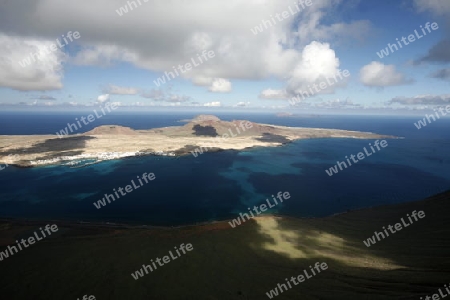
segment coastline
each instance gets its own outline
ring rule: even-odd
[[[149,155],[179,157],[200,152],[205,149],[209,152],[232,150],[240,151],[261,147],[273,147],[282,146],[297,140],[319,138],[385,139],[395,139],[399,137],[374,133],[335,129],[298,127],[291,127],[259,123],[243,120],[223,121],[212,115],[200,115],[181,126],[172,126],[142,130],[116,125],[105,125],[99,126],[85,133],[48,135],[0,135],[0,164],[14,165],[18,167],[27,167],[46,166],[63,164],[76,165],[86,161],[93,163],[110,160]],[[210,145],[214,140],[214,147]]]
[[[5,164],[22,168],[57,165],[75,165],[91,160],[89,164],[105,161],[116,160],[142,156],[164,156],[177,157],[188,156],[196,149],[206,148],[210,153],[230,150],[239,151],[246,151],[260,148],[279,147],[298,140],[322,138],[346,138],[370,140],[375,139],[401,139],[401,137],[389,136],[352,131],[328,130],[324,133],[321,128],[316,130],[321,134],[315,134],[313,129],[306,129],[311,132],[306,136],[302,136],[290,134],[282,135],[273,135],[269,133],[264,133],[252,136],[240,137],[221,142],[210,148],[211,139],[203,137],[185,137],[175,138],[141,134],[133,142],[128,135],[101,135],[95,136],[75,135],[60,139],[48,139],[48,135],[40,141],[34,142],[19,148],[11,148],[4,150],[5,146],[1,143],[4,136],[0,136],[0,160],[0,164]],[[5,136],[11,139],[16,139],[17,145],[26,140],[23,136]],[[19,158],[11,162],[6,160],[12,152]],[[72,148],[70,144],[79,139],[83,139],[82,143]],[[56,144],[53,149],[41,146],[49,143]],[[61,143],[66,149],[60,151]],[[157,143],[151,139],[156,139]]]

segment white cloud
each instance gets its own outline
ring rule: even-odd
[[[191,97],[182,95],[172,94],[171,94],[166,101],[166,102],[179,103],[188,101],[192,100]]]
[[[42,39],[24,38],[9,36],[0,33],[0,86],[7,87],[14,89],[23,91],[38,90],[54,90],[62,88],[62,64],[65,59],[65,55],[58,47],[56,51],[47,51],[51,45],[56,42]],[[35,54],[32,58],[31,54]]]
[[[369,64],[361,68],[360,73],[360,79],[363,84],[367,86],[377,87],[394,86],[406,84],[411,81],[406,80],[405,76],[396,70],[394,65],[385,65],[379,62],[374,61]]]
[[[446,80],[450,81],[450,68],[443,68],[445,69],[440,69],[433,72],[429,75],[429,77],[434,78],[445,80]]]
[[[308,91],[313,84],[318,84],[321,82],[326,82],[326,78],[332,78],[338,75],[340,63],[339,59],[336,57],[335,52],[328,43],[321,43],[314,41],[304,48],[295,67],[291,73],[288,82],[287,91],[291,94],[301,94],[302,91]],[[332,93],[337,87],[347,84],[345,79],[330,85],[325,89],[317,93]]]
[[[209,91],[212,92],[225,93],[230,92],[232,88],[231,86],[231,82],[228,80],[221,78],[217,78],[215,79],[214,79],[210,87],[209,86]]]
[[[112,85],[108,85],[103,91],[103,92],[108,94],[125,95],[135,95],[139,93],[139,90],[135,88],[129,87],[123,87]]]
[[[213,107],[217,107],[221,106],[221,102],[219,101],[215,102],[209,102],[204,104],[204,106]]]
[[[101,94],[103,95],[99,95],[97,99],[98,102],[102,103],[106,102],[110,99],[110,95],[108,94]]]
[[[152,90],[142,93],[141,96],[142,97],[150,99],[157,101],[161,101],[165,100],[166,94],[163,89],[152,89]]]
[[[294,91],[309,82],[299,68],[305,66],[305,62],[296,69],[297,61],[302,58],[302,49],[313,40],[325,41],[330,40],[336,41],[342,38],[367,36],[366,32],[370,29],[369,22],[356,20],[349,24],[340,22],[331,13],[341,5],[346,5],[344,0],[313,0],[313,4],[294,17],[286,19],[258,35],[254,35],[250,29],[258,25],[272,15],[285,11],[292,5],[292,0],[265,1],[259,0],[244,1],[240,0],[193,0],[149,1],[119,18],[115,10],[128,2],[117,0],[91,0],[88,7],[76,3],[57,0],[23,0],[3,2],[0,14],[0,28],[5,28],[17,35],[25,37],[31,33],[52,40],[61,35],[61,28],[70,28],[79,31],[82,36],[79,42],[82,48],[71,61],[81,65],[97,65],[106,66],[119,62],[127,62],[139,68],[162,72],[172,70],[172,66],[183,65],[197,58],[197,54],[204,50],[213,50],[216,56],[180,75],[196,84],[208,86],[213,90],[222,92],[231,89],[231,84],[225,83],[217,85],[212,78],[241,79],[261,80],[272,76],[289,80],[289,84]],[[331,52],[316,46],[323,58],[332,58]],[[317,65],[309,68],[312,74],[327,75],[329,70],[313,70]],[[333,61],[326,61],[332,66]]]
[[[414,0],[414,4],[417,11],[421,13],[426,12],[431,13],[436,20],[429,20],[430,22],[437,21],[440,29],[439,30],[444,36],[442,40],[441,40],[429,49],[427,54],[415,61],[415,64],[419,64],[428,62],[441,63],[450,63],[450,55],[449,51],[450,43],[450,24],[448,21],[450,17],[450,1],[446,0]]]
[[[149,91],[147,91],[141,94],[141,97],[149,99],[156,101],[161,101],[174,103],[178,103],[190,101],[194,100],[190,97],[185,95],[174,94],[171,89],[170,87],[164,90],[162,89],[153,89]]]
[[[450,94],[438,95],[433,95],[427,94],[429,95],[419,95],[412,97],[398,97],[392,98],[389,102],[389,104],[393,104],[395,103],[405,105],[443,105],[450,104]]]
[[[436,15],[443,15],[450,14],[450,1],[446,0],[414,0],[414,5],[415,3],[416,9],[420,12],[429,11]]]
[[[213,78],[204,76],[196,76],[191,79],[193,83],[194,84],[200,86],[210,86],[212,84],[213,80]]]
[[[363,107],[359,104],[356,104],[352,101],[348,99],[342,100],[338,98],[339,99],[334,99],[327,101],[323,101],[312,105],[315,107],[322,108],[358,108]]]
[[[259,98],[266,99],[287,99],[288,97],[288,96],[285,90],[277,90],[269,88],[269,89],[262,90],[259,96]]]
[[[116,62],[123,61],[131,61],[137,56],[132,52],[124,47],[119,47],[115,45],[108,45],[102,44],[98,45],[94,44],[95,45],[88,46],[84,48],[76,54],[76,56],[71,59],[71,62],[77,65],[95,65],[104,67],[109,66]]]
[[[237,107],[245,107],[250,105],[250,102],[239,102],[235,105],[233,106]]]

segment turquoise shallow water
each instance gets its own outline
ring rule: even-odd
[[[57,166],[29,169],[9,167],[0,172],[0,217],[7,217],[80,220],[157,225],[181,225],[236,217],[238,213],[247,211],[247,207],[264,203],[266,198],[280,191],[288,191],[292,197],[281,204],[267,211],[299,217],[318,217],[364,207],[417,200],[450,188],[450,136],[449,131],[450,119],[440,120],[419,131],[412,124],[417,118],[405,118],[401,119],[373,117],[367,118],[332,117],[297,119],[286,119],[263,115],[245,116],[225,116],[221,118],[249,119],[253,121],[293,126],[325,127],[367,131],[402,136],[406,139],[388,140],[388,147],[331,177],[324,172],[346,156],[359,152],[372,140],[328,139],[304,140],[276,148],[261,148],[242,152],[230,151],[203,154],[198,157],[142,157],[103,162],[82,168],[71,168],[67,166]],[[113,188],[123,187],[145,172],[156,174],[156,179],[101,209],[96,209],[92,203],[102,198],[105,193],[112,193]],[[145,117],[117,115],[111,122],[145,127]],[[165,124],[180,125],[175,121],[187,117],[174,115]],[[52,130],[56,125],[50,122],[38,130]],[[154,119],[147,127],[159,127]]]

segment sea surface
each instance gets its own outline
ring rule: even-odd
[[[296,118],[278,117],[272,114],[229,114],[215,114],[223,120],[244,119],[262,123],[290,126],[330,128],[365,131],[398,136],[404,139],[388,139],[388,146],[359,162],[331,176],[324,171],[351,154],[356,154],[374,140],[338,139],[314,139],[297,141],[281,147],[269,148],[259,148],[241,152],[231,151],[180,157],[149,156],[102,162],[82,168],[72,168],[68,166],[54,166],[25,169],[10,166],[0,172],[0,217],[35,219],[62,219],[67,220],[173,226],[234,218],[247,211],[248,207],[261,204],[280,191],[291,193],[291,198],[265,212],[300,217],[320,217],[362,208],[417,200],[450,189],[450,119],[440,119],[419,130],[413,125],[420,117],[368,116],[308,116]],[[0,135],[25,134],[54,134],[87,113],[46,113],[0,112]],[[115,124],[140,129],[182,125],[179,120],[193,118],[195,113],[111,113],[82,128],[81,133],[104,124]],[[103,197],[105,193],[111,194],[114,188],[124,187],[142,173],[155,173],[156,179],[100,209],[96,209],[92,203]]]

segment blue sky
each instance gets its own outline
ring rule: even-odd
[[[261,22],[294,6],[294,1],[283,0],[223,1],[180,0],[164,1],[156,0],[131,8],[124,0],[91,0],[89,7],[72,4],[63,5],[56,0],[38,0],[25,7],[22,3],[5,3],[0,13],[0,99],[0,109],[13,106],[31,110],[37,106],[62,107],[68,110],[111,102],[140,109],[158,106],[235,108],[240,109],[270,109],[279,111],[306,112],[319,110],[359,112],[373,109],[391,111],[395,108],[404,113],[450,104],[450,1],[444,0],[373,1],[343,0],[312,0],[304,5],[302,11],[264,28]],[[334,77],[339,70],[349,70],[350,76],[291,105],[289,100],[305,91],[308,87]],[[173,66],[193,61],[199,65],[158,87],[154,82]],[[414,34],[416,29],[422,37],[383,58],[376,54],[389,44],[395,44],[397,38]],[[48,51],[43,51],[63,35],[69,43],[63,47]],[[428,22],[437,24],[439,28],[424,35],[420,28]],[[212,50],[215,56],[200,64],[197,55]],[[69,31],[79,33],[79,38],[68,39]],[[39,60],[30,59],[30,53],[39,53]],[[28,58],[29,62],[23,67],[17,63]],[[262,31],[255,34],[251,31],[258,25]],[[116,11],[122,7],[122,16]]]

